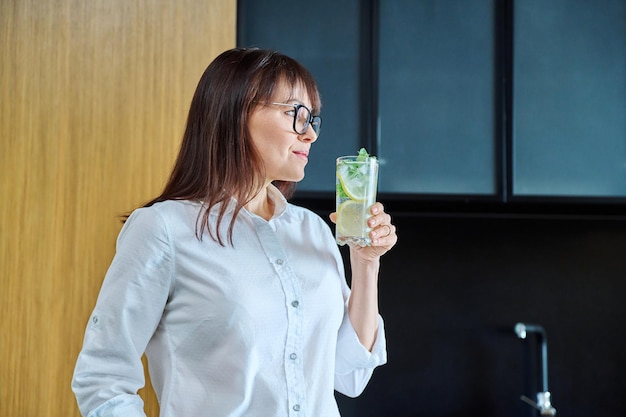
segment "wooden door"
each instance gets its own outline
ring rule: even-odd
[[[121,226],[120,216],[158,193],[167,178],[179,146],[188,107],[197,82],[206,65],[222,50],[235,46],[236,0],[118,0],[96,1],[68,0],[0,0],[0,417],[79,416],[70,386],[75,360],[81,346],[84,330],[105,272],[113,256],[115,240]],[[148,415],[158,416],[158,406],[149,387],[143,392]]]

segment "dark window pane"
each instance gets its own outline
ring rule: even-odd
[[[467,194],[497,194],[496,185],[495,129],[494,58],[494,6],[491,0],[397,0],[380,2],[380,69],[379,102],[380,122],[379,153],[381,160],[379,189],[385,192]]]
[[[584,196],[626,196],[626,3],[622,0],[601,0],[590,2],[586,0],[526,0],[515,2],[514,67],[514,195]]]
[[[359,0],[322,0],[309,4],[280,0],[271,1],[261,0],[240,0],[238,4],[239,22],[238,46],[254,46],[278,50],[298,60],[312,72],[318,84],[323,101],[322,116],[323,120],[321,134],[317,142],[313,145],[306,171],[306,177],[298,186],[298,190],[309,191],[335,191],[335,160],[337,156],[354,154],[358,151],[360,140],[358,136],[360,119],[359,78],[360,42],[359,38],[361,5]]]

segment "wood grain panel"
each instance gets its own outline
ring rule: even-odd
[[[88,2],[77,0],[0,0],[0,417],[23,417],[47,415],[79,416],[69,384],[89,313],[93,307],[104,274],[113,255],[115,239],[121,226],[119,216],[155,195],[163,185],[176,155],[191,97],[200,74],[216,54],[235,45],[236,0],[146,0],[140,1],[112,0]],[[149,388],[143,391],[148,415],[158,416],[158,406]]]

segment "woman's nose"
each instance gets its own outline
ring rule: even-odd
[[[316,141],[318,137],[318,135],[313,128],[311,124],[309,124],[305,132],[299,135],[299,140],[306,142],[312,143]]]

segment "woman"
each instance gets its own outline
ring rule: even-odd
[[[144,416],[142,401],[136,392],[145,384],[141,356],[147,354],[151,379],[160,403],[161,416],[174,417],[296,416],[327,417],[339,416],[333,390],[351,396],[360,395],[376,367],[386,362],[385,335],[377,304],[377,282],[380,257],[396,243],[395,228],[379,202],[371,207],[372,247],[350,247],[352,289],[347,286],[340,254],[327,224],[311,211],[292,205],[284,199],[303,176],[311,145],[316,141],[321,121],[319,92],[310,73],[294,60],[276,52],[254,49],[233,49],[220,54],[204,72],[193,98],[181,149],[174,170],[162,194],[129,216],[119,236],[115,256],[105,278],[86,331],[84,344],[76,365],[72,386],[83,416]]]

